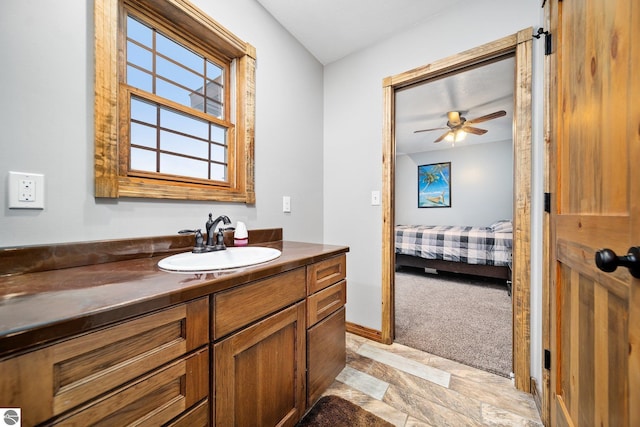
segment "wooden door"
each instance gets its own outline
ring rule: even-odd
[[[306,390],[305,386],[306,362],[305,303],[301,302],[283,310],[263,320],[236,333],[214,345],[214,359],[215,363],[214,386],[215,405],[214,424],[218,426],[243,426],[252,427],[293,426],[303,416],[306,405]]]
[[[550,0],[548,6],[553,43],[549,72],[551,79],[550,115],[552,212],[551,217],[551,425],[568,426],[640,426],[640,280],[633,278],[625,267],[608,274],[595,267],[594,256],[600,248],[609,248],[623,256],[631,246],[640,246],[640,182],[637,174],[640,161],[640,78],[636,69],[640,64],[640,3],[636,0]]]

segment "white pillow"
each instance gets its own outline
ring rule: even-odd
[[[513,232],[513,228],[512,221],[510,220],[500,220],[495,222],[489,227],[493,230],[491,231],[498,233],[502,233]]]

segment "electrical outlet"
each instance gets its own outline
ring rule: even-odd
[[[35,181],[32,179],[20,179],[19,184],[18,202],[32,202],[36,200],[35,193],[36,190],[35,185]]]
[[[10,171],[8,182],[8,206],[12,209],[44,209],[44,175],[32,173],[14,172]]]

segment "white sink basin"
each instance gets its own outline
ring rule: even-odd
[[[277,249],[266,247],[249,246],[247,247],[229,247],[225,250],[195,254],[191,252],[182,253],[167,257],[158,262],[158,267],[164,270],[180,272],[201,272],[244,267],[270,261],[277,258],[281,255],[281,251]]]

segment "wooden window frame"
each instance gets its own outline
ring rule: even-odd
[[[238,38],[186,0],[95,0],[95,185],[95,196],[101,198],[135,197],[186,200],[211,200],[229,202],[255,203],[254,178],[255,79],[256,52],[254,47]],[[119,68],[125,59],[117,23],[126,18],[125,3],[148,15],[170,23],[173,31],[186,34],[220,57],[230,61],[234,84],[230,91],[234,94],[230,104],[233,109],[230,113],[234,126],[228,137],[228,182],[222,183],[217,181],[203,182],[196,180],[177,180],[159,175],[151,177],[135,176],[120,164],[119,139],[123,132],[128,132],[128,120],[122,119],[119,104],[128,101],[119,85]]]

